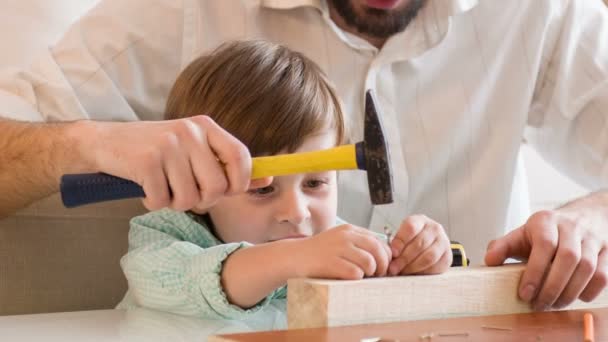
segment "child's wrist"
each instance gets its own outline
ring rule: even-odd
[[[287,239],[274,242],[280,247],[281,253],[278,257],[281,262],[281,273],[283,274],[286,281],[292,278],[300,278],[307,277],[309,273],[307,269],[308,261],[306,258],[308,248],[307,247],[310,238],[301,238],[297,239]]]

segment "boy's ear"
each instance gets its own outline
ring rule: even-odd
[[[249,186],[250,189],[254,189],[261,188],[268,186],[273,182],[273,177],[267,177],[263,178],[260,178],[251,180]]]

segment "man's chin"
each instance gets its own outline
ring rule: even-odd
[[[379,38],[387,38],[395,34],[404,30],[426,4],[427,0],[410,0],[402,9],[398,0],[368,0],[356,3],[352,0],[329,0],[330,4],[347,25],[355,29],[360,33]]]

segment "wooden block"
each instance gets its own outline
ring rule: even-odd
[[[288,329],[301,328],[329,327],[360,324],[432,319],[453,317],[476,316],[523,313],[532,311],[529,305],[518,298],[518,285],[525,265],[517,264],[498,267],[482,267],[454,268],[440,275],[373,278],[355,281],[324,280],[316,279],[294,279],[288,281]],[[575,302],[566,309],[576,309],[608,307],[608,291],[604,291],[593,303]]]

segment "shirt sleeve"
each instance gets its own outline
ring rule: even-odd
[[[555,16],[559,22],[554,41],[546,55],[532,102],[525,138],[546,160],[583,186],[594,189],[608,185],[608,10],[601,0],[575,0],[563,2],[565,7]]]
[[[129,284],[129,291],[134,302],[139,306],[181,314],[209,319],[241,319],[258,311],[269,304],[272,299],[284,296],[284,288],[276,290],[251,309],[243,309],[228,302],[221,283],[221,273],[223,262],[229,255],[240,248],[248,247],[248,242],[210,245],[210,233],[200,225],[191,220],[184,214],[178,215],[166,210],[138,217],[132,220],[129,236],[129,252],[121,260],[121,265]]]
[[[167,94],[181,67],[184,17],[182,1],[164,0],[153,1],[141,0],[103,0],[70,28],[60,40],[41,55],[26,69],[5,70],[0,73],[0,117],[26,121],[63,121],[83,119],[128,121],[142,119],[161,119]]]

